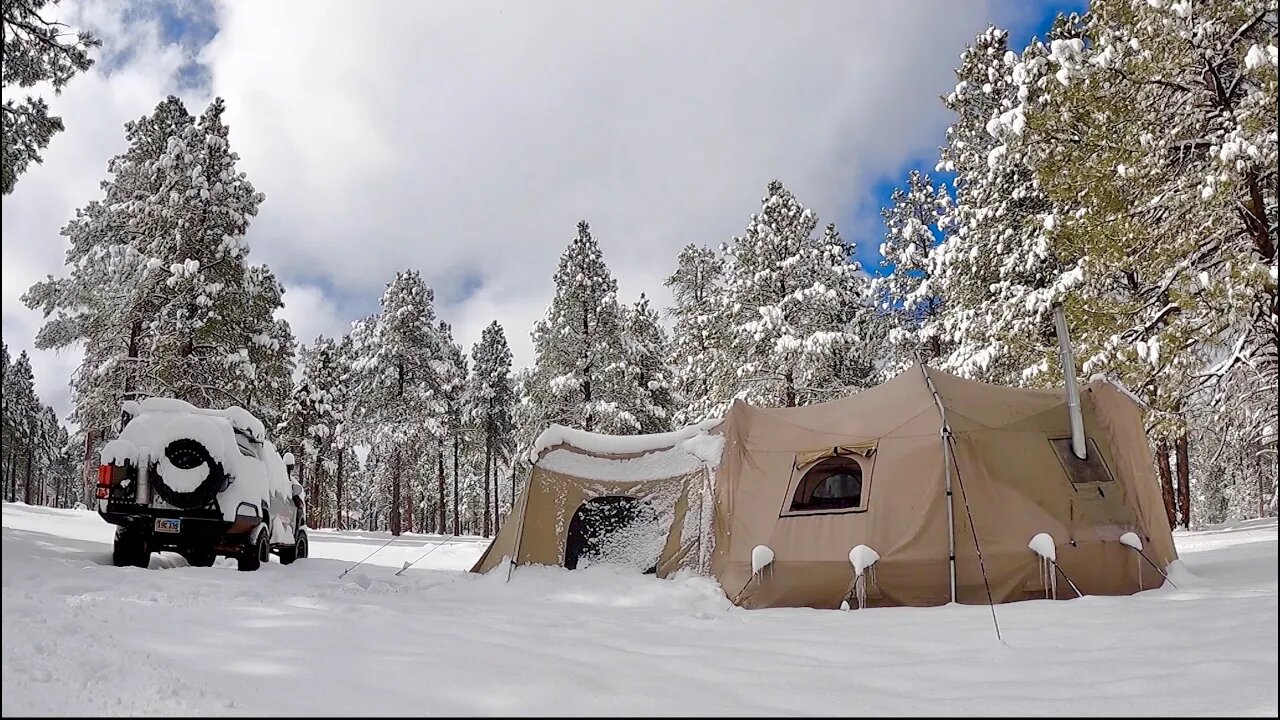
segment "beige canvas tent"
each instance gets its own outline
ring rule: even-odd
[[[1083,462],[1071,454],[1070,423],[1064,392],[1001,387],[970,381],[917,365],[882,385],[836,401],[797,408],[758,408],[736,401],[722,422],[664,435],[622,439],[559,429],[543,436],[531,476],[511,518],[473,570],[488,571],[510,556],[520,564],[574,564],[581,555],[585,518],[614,503],[634,503],[625,521],[643,515],[650,534],[637,562],[663,577],[683,568],[713,575],[735,603],[748,607],[838,607],[855,588],[851,549],[863,544],[880,557],[867,573],[864,589],[866,605],[930,605],[1076,596],[1063,574],[1084,594],[1127,594],[1161,585],[1161,572],[1176,556],[1137,403],[1119,387],[1099,379],[1082,388],[1081,403],[1088,454]],[[1049,572],[1027,543],[1040,532],[1051,536],[1061,572]],[[753,573],[753,552],[764,545],[773,562]],[[1143,554],[1119,540],[1130,531],[1141,540]]]

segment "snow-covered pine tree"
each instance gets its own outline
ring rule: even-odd
[[[930,290],[944,299],[942,311],[920,327],[921,339],[937,337],[953,346],[940,365],[960,375],[1008,384],[1053,384],[1059,377],[1056,364],[1049,361],[1057,349],[1051,314],[1053,305],[1062,300],[1080,278],[1076,266],[1061,262],[1047,236],[1059,213],[1043,193],[1024,153],[1012,152],[1001,143],[1026,123],[1020,108],[1028,91],[1013,77],[1021,59],[1007,47],[1007,31],[989,27],[961,56],[957,87],[943,101],[958,117],[948,130],[938,169],[955,173],[955,203],[941,225],[947,237],[929,256]]]
[[[23,501],[31,504],[31,481],[38,437],[38,418],[40,410],[40,403],[34,389],[34,373],[26,351],[22,351],[5,372],[3,392],[5,400],[5,450],[7,462],[7,498],[9,502]],[[19,496],[19,486],[23,490]]]
[[[206,406],[242,405],[254,413],[262,412],[252,392],[260,377],[256,360],[265,357],[276,363],[293,348],[279,348],[281,332],[272,315],[280,305],[280,285],[265,267],[247,266],[244,234],[263,197],[235,167],[236,154],[230,151],[220,98],[197,120],[190,117],[180,101],[170,96],[150,116],[125,125],[130,147],[108,165],[113,178],[103,183],[104,201],[90,203],[62,232],[71,240],[69,277],[36,283],[23,299],[30,307],[41,309],[48,320],[37,336],[37,346],[56,349],[82,342],[86,354],[73,382],[77,422],[103,438],[124,398],[153,395],[172,396]],[[264,378],[284,374],[268,370]]]
[[[622,384],[621,367],[615,360],[620,356],[621,314],[616,297],[617,287],[586,221],[578,223],[578,233],[561,257],[554,278],[556,291],[545,318],[537,322],[532,334],[536,356],[529,396],[544,424],[557,423],[593,431],[620,434],[639,432],[639,421],[619,394]]]
[[[894,190],[890,206],[882,210],[886,236],[880,246],[882,274],[873,281],[873,290],[882,310],[894,318],[894,326],[890,332],[890,357],[886,369],[892,375],[917,359],[932,363],[950,353],[950,344],[943,341],[936,321],[942,310],[942,298],[933,290],[928,271],[928,257],[941,237],[939,224],[951,210],[951,200],[944,187],[935,187],[928,174],[914,170],[909,173],[905,186]]]
[[[41,163],[40,151],[47,147],[53,135],[65,129],[61,117],[50,115],[44,98],[27,96],[20,104],[14,101],[16,89],[48,84],[57,95],[73,76],[87,70],[94,62],[87,52],[102,43],[88,31],[71,32],[66,24],[46,19],[44,12],[47,0],[21,0],[2,4],[4,46],[3,69],[0,74],[5,96],[0,112],[3,118],[3,160],[0,164],[0,192],[7,195],[13,191],[18,176],[27,170],[30,162]]]
[[[489,533],[490,516],[493,521],[492,528],[495,534],[500,523],[498,473],[499,463],[509,460],[513,447],[513,412],[515,398],[511,375],[512,355],[501,325],[495,320],[482,331],[481,341],[472,348],[472,369],[467,393],[466,426],[477,429],[477,441],[484,447],[485,504],[486,518],[483,524],[485,536]],[[492,492],[492,514],[490,514],[490,493]]]
[[[442,535],[447,532],[446,509],[451,503],[453,510],[453,534],[460,534],[459,506],[460,498],[460,470],[461,456],[468,444],[468,432],[473,427],[466,418],[468,379],[468,368],[467,359],[462,346],[454,342],[451,326],[441,321],[438,328],[442,351],[436,370],[438,386],[442,403],[438,424],[436,451],[439,531]],[[446,498],[446,453],[451,457],[452,476],[452,499]]]
[[[798,395],[802,405],[841,397],[876,384],[881,380],[890,321],[876,306],[870,279],[854,259],[855,247],[843,240],[834,224],[828,224],[816,246],[808,251],[812,285],[807,292],[809,334],[799,366],[804,382]]]
[[[818,401],[864,386],[870,379],[866,361],[881,350],[868,342],[875,323],[868,281],[832,225],[821,238],[814,237],[818,217],[798,202],[792,193],[776,180],[771,182],[759,213],[752,215],[744,234],[725,247],[725,301],[713,307],[724,317],[710,321],[726,328],[725,367],[715,371],[733,379],[734,391],[723,403],[737,397],[765,406],[791,406]]]
[[[1051,39],[1034,62],[1023,62],[1022,85],[1045,90],[1026,104],[1027,132],[1006,144],[1027,147],[1048,193],[1074,206],[1054,231],[1054,242],[1085,257],[1077,318],[1088,318],[1081,334],[1082,358],[1087,369],[1118,375],[1152,402],[1156,432],[1174,436],[1193,459],[1210,450],[1195,448],[1195,436],[1211,443],[1223,427],[1240,434],[1225,442],[1234,447],[1257,447],[1264,457],[1275,458],[1276,403],[1278,323],[1276,279],[1277,211],[1277,18],[1273,4],[1259,1],[1137,4],[1100,0],[1073,27],[1074,35]],[[1217,490],[1199,493],[1212,517],[1225,510]],[[1219,483],[1232,474],[1210,472],[1200,482]],[[1239,409],[1235,400],[1250,397],[1253,411]],[[1260,437],[1272,437],[1270,445],[1255,445]]]
[[[436,365],[443,351],[435,323],[434,294],[415,270],[399,271],[383,293],[380,314],[352,328],[359,400],[355,405],[355,422],[363,439],[379,450],[379,466],[390,493],[390,529],[393,534],[400,534],[404,525],[407,495],[406,486],[430,446],[432,422],[439,414],[441,400],[436,383]]]
[[[341,421],[341,408],[335,393],[341,385],[344,375],[338,348],[332,339],[322,336],[302,351],[302,374],[287,405],[283,421],[277,431],[276,444],[284,451],[293,451],[297,465],[295,478],[306,488],[309,513],[314,527],[332,526],[338,512],[335,474],[337,469],[338,450],[335,444],[336,429]]]
[[[642,434],[666,432],[672,429],[672,419],[676,405],[673,389],[673,374],[667,363],[669,343],[656,312],[652,309],[646,296],[642,292],[636,304],[623,309],[620,362],[622,373],[620,394],[623,404],[637,420],[637,432]]]
[[[725,357],[726,329],[724,325],[727,315],[719,305],[723,289],[723,261],[711,248],[689,244],[682,249],[677,260],[677,269],[663,283],[671,289],[674,302],[667,312],[673,321],[673,333],[668,362],[674,375],[673,393],[679,400],[672,422],[678,428],[724,414],[727,399],[732,395],[733,378],[728,376],[728,363]]]
[[[99,443],[109,438],[111,425],[121,419],[120,401],[154,393],[158,384],[150,370],[155,333],[151,324],[168,298],[162,283],[168,274],[161,260],[154,263],[139,249],[150,236],[173,233],[172,223],[151,201],[161,192],[167,174],[161,160],[170,138],[183,133],[194,121],[178,98],[171,96],[160,103],[152,114],[124,125],[128,149],[108,163],[109,180],[102,182],[103,199],[90,201],[60,232],[71,243],[66,258],[71,271],[68,277],[36,283],[23,298],[24,303],[43,312],[47,320],[36,335],[37,348],[63,348],[79,342],[83,350],[82,361],[72,377],[73,420]]]

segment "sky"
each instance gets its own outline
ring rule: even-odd
[[[301,342],[348,331],[351,322],[376,311],[381,291],[398,269],[418,268],[436,292],[437,312],[468,351],[492,319],[504,325],[518,366],[534,361],[529,331],[551,301],[555,265],[583,218],[589,223],[626,303],[645,293],[661,308],[671,299],[662,283],[685,244],[716,246],[742,232],[771,179],[780,179],[824,222],[835,221],[865,267],[874,272],[882,230],[878,212],[911,168],[931,170],[950,118],[938,98],[952,88],[959,53],[988,23],[1009,29],[1014,48],[1047,29],[1058,11],[1084,11],[1082,0],[905,0],[898,2],[576,2],[269,2],[64,0],[52,12],[73,27],[93,30],[103,41],[95,66],[47,100],[67,126],[3,201],[3,336],[12,353],[31,352],[38,393],[65,419],[71,408],[68,383],[80,354],[32,348],[42,318],[19,301],[32,282],[64,272],[62,226],[100,193],[109,158],[125,150],[123,123],[149,113],[168,94],[178,95],[194,115],[221,95],[239,167],[266,198],[247,235],[252,261],[268,263],[286,287],[284,316]]]

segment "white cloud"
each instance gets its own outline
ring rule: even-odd
[[[684,243],[716,244],[741,231],[769,180],[779,177],[826,220],[852,217],[870,182],[937,145],[948,118],[937,97],[954,83],[951,71],[962,48],[992,15],[987,3],[895,3],[445,3],[233,2],[217,7],[218,34],[199,56],[209,70],[212,92],[227,98],[232,145],[242,157],[240,166],[267,198],[249,236],[255,260],[268,262],[287,285],[285,316],[301,341],[340,330],[377,307],[377,296],[397,268],[418,267],[436,288],[440,313],[468,350],[493,318],[504,324],[519,364],[533,360],[528,331],[549,303],[556,261],[582,218],[589,219],[626,301],[645,291],[660,305],[669,297],[661,284]],[[4,332],[12,348],[27,347],[39,319],[16,303],[26,284],[61,267],[60,226],[97,193],[108,157],[124,148],[122,122],[147,112],[174,87],[189,50],[160,43],[155,19],[124,23],[119,5],[95,0],[83,6],[63,5],[98,27],[109,47],[131,46],[128,55],[113,54],[114,70],[75,78],[54,104],[69,126],[4,204]],[[67,363],[49,366],[41,355],[37,372],[65,384]],[[190,109],[197,113],[208,98],[193,90]]]

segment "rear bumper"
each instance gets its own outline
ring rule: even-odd
[[[100,510],[99,515],[107,522],[146,536],[152,549],[182,550],[213,547],[221,551],[232,553],[240,551],[263,521],[260,516],[238,515],[235,521],[228,521],[215,511],[182,511],[112,503],[106,510]],[[179,532],[155,532],[155,521],[160,518],[181,520]]]

